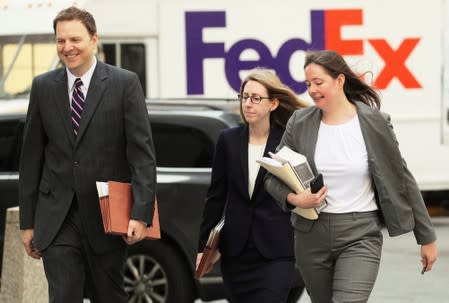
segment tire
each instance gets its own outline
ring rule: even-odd
[[[125,289],[129,296],[128,303],[190,303],[194,302],[195,294],[193,275],[188,269],[188,265],[183,262],[184,258],[171,246],[162,240],[146,240],[138,243],[130,247],[127,260],[124,267],[125,279]]]

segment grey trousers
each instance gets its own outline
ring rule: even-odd
[[[380,262],[383,239],[381,231],[381,226],[377,212],[360,212],[356,213],[336,214],[321,213],[319,219],[315,221],[310,231],[306,232],[295,230],[295,249],[296,261],[304,280],[306,288],[313,303],[358,303],[367,302],[374,285],[378,272]]]

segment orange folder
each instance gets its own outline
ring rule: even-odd
[[[132,195],[131,184],[127,183],[112,181],[107,181],[108,189],[108,194],[103,196],[99,192],[99,201],[105,232],[109,234],[126,235],[128,230],[128,226],[130,218],[133,200]],[[154,202],[154,211],[152,220],[152,227],[147,227],[146,232],[145,239],[161,239],[157,199]]]

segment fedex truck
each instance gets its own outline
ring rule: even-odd
[[[179,98],[192,97],[235,98],[242,78],[251,69],[258,66],[270,68],[303,99],[311,101],[306,92],[303,71],[304,54],[309,49],[334,49],[344,56],[356,72],[365,74],[365,79],[379,89],[383,101],[381,109],[391,115],[402,153],[415,176],[428,204],[449,204],[449,29],[449,0],[426,1],[350,0],[343,1],[253,0],[238,1],[176,0],[92,0],[80,1],[58,0],[49,1],[0,0],[0,107],[26,106],[32,77],[60,65],[55,52],[52,20],[58,11],[70,5],[82,7],[92,12],[96,20],[101,44],[97,54],[100,60],[135,71],[138,75],[148,98]]]

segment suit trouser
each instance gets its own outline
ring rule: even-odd
[[[379,219],[377,212],[360,212],[356,213],[336,214],[321,213],[319,219],[315,222],[309,232],[303,232],[295,229],[295,249],[296,259],[310,297],[313,303],[344,303],[367,302],[374,285],[378,272],[380,262],[383,239]]]
[[[127,302],[127,295],[124,290],[123,271],[122,267],[126,259],[126,249],[118,249],[108,253],[100,255],[95,254],[89,244],[85,233],[83,229],[76,205],[75,199],[67,217],[56,237],[49,247],[42,251],[43,264],[49,287],[49,303],[82,303],[85,290],[87,291],[88,296],[92,303],[123,303]]]

